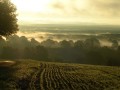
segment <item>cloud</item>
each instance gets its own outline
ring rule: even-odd
[[[119,17],[120,15],[120,11],[119,13],[120,7],[120,1],[118,0],[108,0],[110,1],[106,0],[73,0],[75,1],[71,0],[63,0],[65,1],[60,0],[56,0],[52,5],[51,3],[51,7],[54,9],[59,10],[57,11],[62,12],[66,15],[69,14],[67,15],[80,16],[84,16],[88,17],[91,16],[106,17]]]
[[[87,9],[86,6],[87,3],[85,2],[88,0],[73,0],[75,1],[71,0],[64,0],[64,2],[59,0],[55,0],[57,1],[53,2],[53,4],[51,4],[51,7],[54,9],[64,13],[65,14],[71,16],[72,15],[76,15],[74,16],[79,15],[87,14],[86,9]]]
[[[52,5],[53,8],[60,9],[65,9],[65,7],[62,3],[56,2]]]
[[[43,10],[42,12],[38,10],[39,12],[20,11],[19,17],[18,17],[20,22],[23,23],[23,21],[28,21],[24,23],[63,23],[90,23],[107,24],[112,24],[117,25],[115,24],[120,24],[120,0],[47,0],[50,1],[50,2],[46,8],[44,12]]]
[[[120,11],[119,13],[120,7],[120,1],[118,0],[108,0],[110,1],[102,0],[91,0],[90,5],[92,6],[92,10],[93,8],[96,12],[97,14],[99,12],[100,15],[105,16],[110,16],[119,17],[120,15]]]

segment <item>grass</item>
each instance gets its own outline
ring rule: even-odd
[[[91,65],[72,64],[64,63],[46,62],[31,60],[17,60],[19,61],[15,61],[14,64],[7,66],[5,64],[3,68],[3,66],[1,67],[0,65],[0,90],[120,90],[120,67],[99,66]]]

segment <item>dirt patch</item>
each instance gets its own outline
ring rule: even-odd
[[[8,67],[13,65],[17,62],[13,61],[0,61],[0,67]]]

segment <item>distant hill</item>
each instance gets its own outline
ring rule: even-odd
[[[120,67],[114,67],[102,66],[88,65],[76,64],[62,63],[48,62],[44,62],[32,60],[20,60],[16,61],[16,64],[8,66],[0,66],[0,90],[120,90]]]

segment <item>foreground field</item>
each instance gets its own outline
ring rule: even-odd
[[[120,90],[120,67],[115,67],[99,66],[87,65],[75,64],[59,63],[34,61],[35,60],[20,60],[15,62],[15,64],[11,66],[0,66],[0,90]]]

